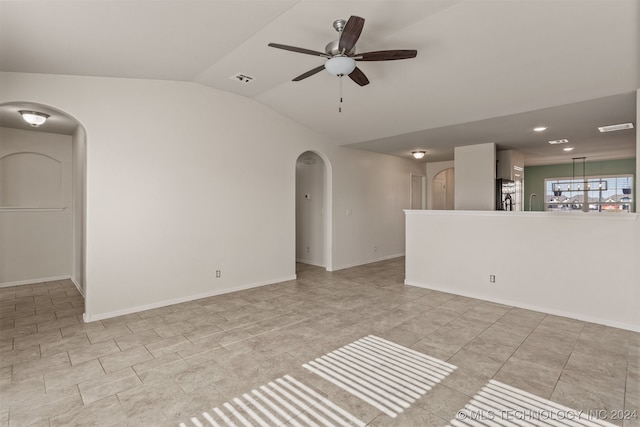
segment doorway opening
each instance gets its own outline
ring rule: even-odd
[[[86,161],[86,131],[79,121],[67,113],[50,106],[37,103],[16,101],[0,104],[1,139],[0,148],[0,215],[2,219],[2,243],[0,247],[0,265],[10,266],[0,272],[0,287],[47,282],[71,280],[84,299],[84,315],[86,316],[87,298],[85,273]],[[34,111],[48,115],[46,122],[38,127],[29,126],[21,117],[20,110]]]
[[[331,205],[331,175],[329,162],[323,156],[316,152],[306,151],[299,156],[296,161],[295,198],[296,236],[295,249],[297,270],[300,265],[323,267],[328,271],[332,270],[331,255],[331,223],[330,219]]]
[[[454,168],[447,168],[435,175],[432,181],[431,195],[432,209],[437,210],[451,210],[455,209],[454,190]]]

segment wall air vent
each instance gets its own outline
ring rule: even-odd
[[[246,84],[251,82],[255,79],[247,74],[239,73],[238,74],[231,76],[230,79]]]
[[[622,130],[629,129],[633,129],[633,124],[631,123],[625,123],[623,124],[619,124],[601,127],[598,127],[598,130],[603,133],[605,132],[609,132]]]

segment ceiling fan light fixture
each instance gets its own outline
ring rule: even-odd
[[[26,123],[33,127],[38,127],[45,123],[49,116],[49,115],[44,113],[32,111],[20,110],[19,112]]]
[[[426,152],[424,151],[412,151],[412,153],[411,153],[415,159],[419,160],[423,158],[426,154]]]
[[[349,75],[353,72],[356,67],[356,62],[353,58],[346,56],[336,56],[327,60],[324,65],[325,69],[331,74],[337,76]]]

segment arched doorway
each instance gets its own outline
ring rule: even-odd
[[[0,167],[0,180],[4,188],[0,189],[0,213],[3,217],[2,228],[3,241],[0,250],[0,265],[10,265],[0,275],[0,285],[15,285],[71,279],[86,301],[85,252],[86,131],[79,121],[67,113],[50,106],[37,103],[16,101],[0,104],[0,119],[2,136],[0,146],[0,160],[5,164]],[[49,116],[46,122],[38,127],[29,126],[22,118],[20,112],[25,110],[43,113]],[[49,185],[44,186],[30,181],[36,178],[47,181]]]
[[[312,151],[308,151],[301,154],[296,160],[296,187],[295,191],[296,221],[296,263],[300,263],[323,267],[330,272],[332,268],[331,257],[331,240],[330,228],[331,197],[330,187],[331,178],[329,162],[320,154]]]
[[[447,168],[435,175],[432,181],[431,195],[432,199],[432,209],[437,210],[451,210],[455,209],[454,190],[454,168]]]

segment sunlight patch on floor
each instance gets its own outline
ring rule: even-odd
[[[201,417],[192,417],[189,423],[180,423],[179,427],[199,427],[210,426],[219,427],[226,426],[230,427],[243,426],[247,427],[256,426],[264,427],[271,426],[291,425],[296,427],[309,426],[318,427],[341,426],[355,426],[364,427],[365,423],[291,376],[287,375],[251,391],[207,412],[202,412]]]
[[[375,336],[369,335],[303,365],[303,367],[368,403],[389,416],[394,418],[448,376],[457,367],[443,361]]]
[[[491,379],[488,384],[481,389],[466,406],[457,413],[455,418],[449,422],[449,426],[458,427],[473,426],[477,427],[492,426],[521,426],[525,425],[540,426],[587,426],[591,427],[600,426],[613,427],[615,425],[603,420],[610,415],[610,411],[599,410],[583,411],[575,410],[542,398],[514,387],[504,384]]]

